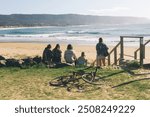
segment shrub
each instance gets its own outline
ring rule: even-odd
[[[127,64],[127,67],[134,68],[139,68],[140,66],[139,62],[135,60],[131,61],[130,60]]]

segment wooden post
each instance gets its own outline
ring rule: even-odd
[[[121,42],[120,49],[120,63],[118,64],[122,64],[124,59],[124,48],[123,41],[123,37],[121,35],[120,40],[120,44]]]
[[[114,64],[117,65],[117,48],[115,48],[114,53]]]
[[[143,41],[143,37],[140,37],[140,66],[143,66],[144,53],[144,48]]]
[[[137,52],[134,52],[134,59],[137,60]]]
[[[108,56],[108,65],[112,64],[110,62],[110,53]]]
[[[143,59],[145,59],[145,45],[143,45]]]

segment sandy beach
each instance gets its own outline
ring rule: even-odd
[[[43,49],[47,46],[47,44],[31,43],[0,43],[0,55],[1,55],[7,58],[16,58],[18,59],[30,56],[31,57],[37,56],[42,56]],[[77,57],[79,57],[82,51],[84,51],[89,62],[93,62],[95,60],[96,56],[96,54],[95,45],[73,45],[73,48],[75,52]],[[134,51],[139,47],[125,47],[125,55],[129,55],[130,56],[125,56],[125,59],[129,60],[133,60],[133,57],[129,57],[134,55]],[[149,50],[150,52],[150,47],[146,47],[145,56],[146,54],[146,59],[143,61],[146,62],[146,63],[150,61],[150,55]],[[67,44],[61,44],[61,49],[63,53],[62,54],[62,60],[64,61],[63,57],[64,53],[65,49],[66,51]],[[57,43],[51,43],[53,49]],[[109,46],[109,51],[111,51],[113,47],[114,46]],[[113,54],[111,57],[111,61],[113,62]],[[118,50],[118,58],[119,56],[119,48]]]

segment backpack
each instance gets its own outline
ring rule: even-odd
[[[105,58],[106,57],[109,55],[108,50],[107,48],[104,54]]]
[[[109,55],[108,51],[108,47],[103,43],[102,42],[99,46],[99,53],[104,56],[107,57]]]

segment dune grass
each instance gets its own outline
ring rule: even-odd
[[[87,84],[85,86],[85,90],[81,92],[74,88],[69,92],[65,89],[67,88],[59,87],[55,87],[49,86],[48,82],[53,78],[57,76],[70,74],[68,73],[75,70],[82,69],[80,68],[70,67],[55,69],[54,68],[50,69],[43,67],[33,67],[28,69],[12,68],[0,68],[0,99],[3,100],[16,99],[23,100],[27,99],[28,100],[42,100],[67,99],[71,100],[74,99],[95,99],[99,100],[108,99],[126,99],[124,100],[131,99],[150,99],[150,80],[148,81],[141,81],[135,82],[130,84],[115,88],[111,88],[114,86],[129,80],[136,79],[136,77],[134,77],[127,73],[125,70],[119,69],[106,68],[98,70],[98,74],[102,76],[103,77],[102,84],[102,85],[95,86]]]

